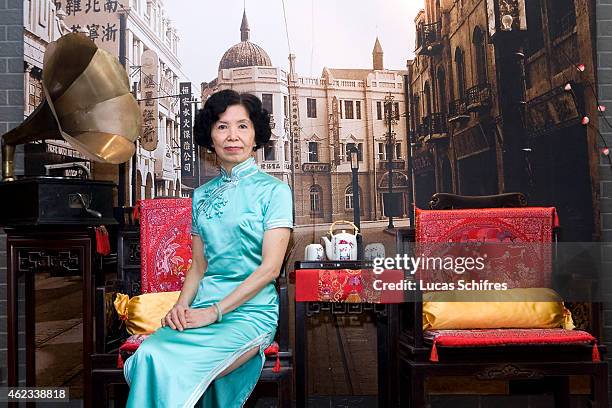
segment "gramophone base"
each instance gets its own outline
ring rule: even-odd
[[[49,177],[34,177],[12,181],[0,182],[0,198],[4,210],[0,211],[0,226],[6,227],[15,226],[72,225],[92,226],[103,225],[113,225],[117,223],[113,215],[113,190],[116,184],[106,181],[97,181]],[[80,196],[85,203],[94,212],[87,212],[83,205]],[[101,217],[97,217],[95,212],[100,213]]]

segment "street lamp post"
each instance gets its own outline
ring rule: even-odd
[[[352,186],[354,218],[354,223],[357,227],[359,233],[357,237],[357,253],[358,251],[357,259],[362,259],[362,247],[360,219],[360,208],[359,191],[358,178],[359,162],[358,149],[354,146],[348,149],[352,174]]]
[[[528,28],[526,9],[526,0],[488,0],[487,8],[490,39],[495,51],[495,61],[499,85],[498,90],[500,105],[501,128],[503,137],[502,155],[503,167],[503,180],[504,192],[525,191],[528,187],[528,164],[527,151],[523,150],[527,139],[524,117],[526,94],[525,68],[526,60],[524,49],[526,43]]]

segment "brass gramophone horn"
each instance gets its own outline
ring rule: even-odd
[[[137,102],[130,92],[127,74],[116,57],[98,47],[82,33],[70,33],[49,44],[45,53],[43,63],[43,87],[45,99],[29,117],[19,126],[3,135],[2,158],[2,168],[3,180],[14,180],[13,163],[16,145],[36,140],[51,139],[64,139],[85,156],[96,161],[117,164],[127,161],[134,153],[136,140],[140,130],[140,112]]]

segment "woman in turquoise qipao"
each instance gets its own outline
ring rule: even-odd
[[[291,191],[285,183],[259,170],[252,156],[253,151],[265,144],[270,138],[269,116],[255,96],[227,90],[212,95],[197,116],[194,132],[197,143],[215,152],[221,164],[221,174],[195,190],[193,197],[192,242],[193,260],[177,303],[162,321],[162,327],[143,342],[135,354],[125,361],[124,374],[131,388],[127,407],[190,407],[197,406],[226,408],[242,406],[257,383],[264,361],[264,349],[273,341],[278,321],[278,298],[274,282],[280,270],[293,224]]]

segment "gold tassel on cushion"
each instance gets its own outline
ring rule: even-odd
[[[114,301],[114,306],[119,316],[122,321],[126,321],[128,318],[128,314],[129,296],[124,294],[118,293]]]
[[[563,310],[563,325],[562,327],[567,330],[573,330],[575,327],[571,313],[570,309],[569,311],[564,305]]]

